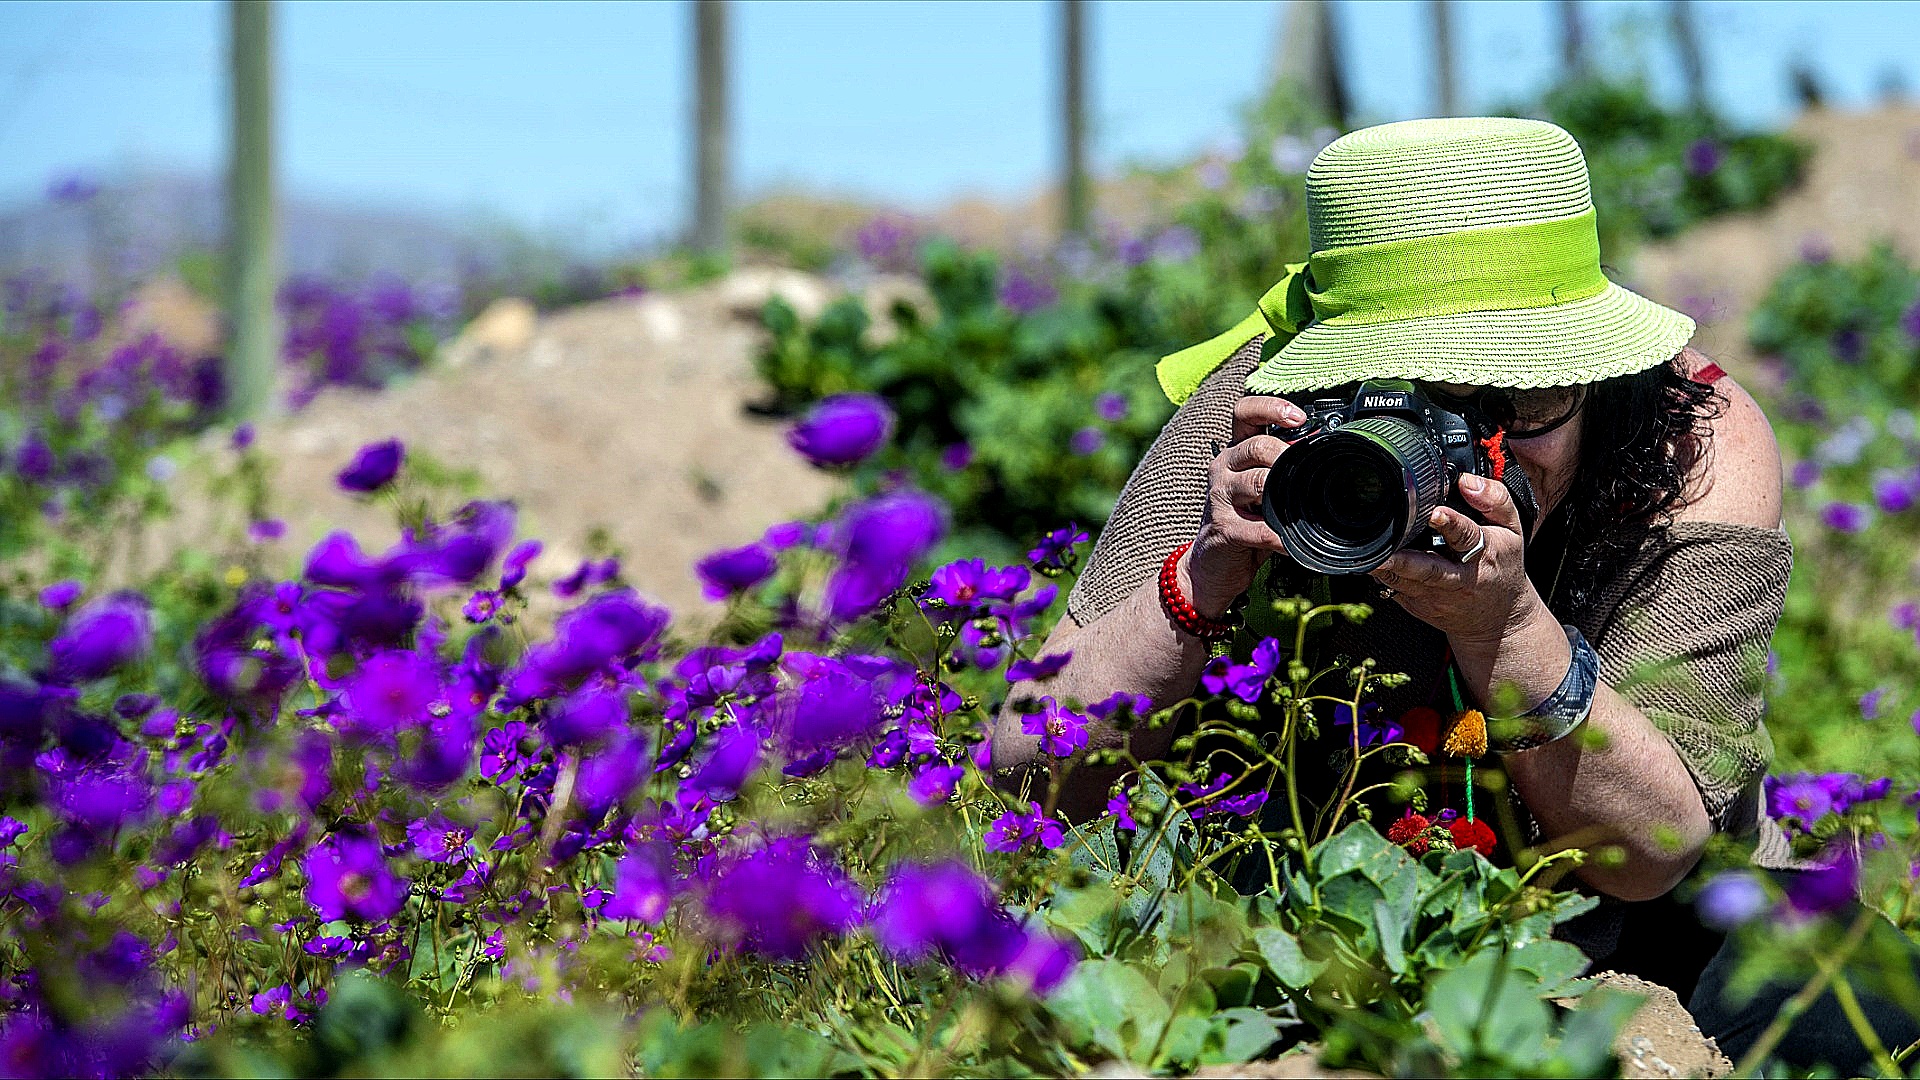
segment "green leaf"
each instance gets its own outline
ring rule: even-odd
[[[1121,1060],[1136,1060],[1152,1048],[1172,1014],[1168,1004],[1143,973],[1128,964],[1111,960],[1091,960],[1080,963],[1062,986],[1043,1001],[1044,1007],[1058,1022],[1071,1045],[1096,1047]]]
[[[1404,942],[1409,926],[1410,918],[1405,912],[1383,901],[1376,901],[1373,912],[1375,926],[1378,932],[1382,956],[1389,970],[1396,975],[1404,975],[1408,971]]]
[[[1203,1065],[1236,1064],[1264,1057],[1281,1036],[1283,1024],[1263,1010],[1244,1007],[1224,1009],[1215,1015],[1211,1037],[1199,1056],[1197,1063]]]
[[[1440,1044],[1464,1061],[1490,1059],[1517,1068],[1531,1065],[1546,1057],[1546,1041],[1552,1030],[1552,1015],[1531,974],[1517,969],[1504,951],[1489,950],[1478,953],[1460,967],[1439,977],[1430,985],[1426,1001]]]
[[[1267,969],[1282,986],[1297,990],[1304,990],[1326,969],[1326,962],[1322,960],[1309,960],[1301,948],[1296,937],[1279,928],[1263,927],[1252,932],[1255,946]]]
[[[1585,995],[1565,1021],[1556,1055],[1562,1067],[1559,1071],[1564,1075],[1582,1076],[1605,1075],[1613,1068],[1613,1046],[1623,1028],[1645,1001],[1646,997],[1612,987],[1602,987]]]
[[[1511,961],[1517,969],[1531,973],[1539,983],[1539,995],[1554,997],[1567,996],[1572,989],[1571,984],[1583,974],[1591,963],[1580,949],[1568,942],[1552,939],[1531,942],[1509,953]]]

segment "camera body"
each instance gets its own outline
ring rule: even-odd
[[[1269,472],[1262,500],[1263,517],[1285,544],[1288,554],[1307,569],[1330,574],[1370,573],[1399,550],[1439,551],[1447,544],[1426,522],[1433,509],[1446,504],[1480,521],[1482,517],[1458,495],[1457,480],[1466,473],[1492,477],[1496,470],[1489,450],[1498,429],[1471,405],[1458,412],[1432,399],[1408,380],[1379,379],[1362,382],[1350,397],[1324,397],[1313,400],[1303,427],[1271,430],[1290,444]],[[1536,512],[1534,497],[1520,469],[1500,469],[1529,532]]]

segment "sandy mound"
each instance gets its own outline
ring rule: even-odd
[[[336,489],[333,477],[363,443],[397,436],[420,461],[471,477],[479,494],[514,500],[521,514],[520,533],[547,543],[534,575],[545,580],[568,573],[598,546],[621,552],[626,579],[682,613],[701,605],[691,565],[709,550],[756,540],[768,524],[817,511],[836,489],[836,481],[806,464],[784,444],[784,425],[750,416],[744,404],[763,395],[751,366],[763,335],[755,316],[769,294],[779,292],[804,313],[816,313],[833,295],[821,280],[786,270],[745,270],[708,286],[674,293],[604,300],[540,318],[522,301],[498,302],[445,347],[434,370],[378,393],[329,391],[299,414],[260,423],[259,443],[273,463],[272,510],[288,523],[288,537],[277,544],[283,572],[322,534],[347,528],[372,547],[397,537],[388,506],[354,499]],[[191,544],[216,525],[183,486],[182,520],[165,528],[174,544]],[[227,437],[218,431],[206,437],[211,452]]]
[[[1746,319],[1781,270],[1809,254],[1826,253],[1839,260],[1857,257],[1878,240],[1889,240],[1911,261],[1920,255],[1920,106],[1891,105],[1855,114],[1818,110],[1803,114],[1790,129],[1815,147],[1805,183],[1762,212],[1717,219],[1697,226],[1671,242],[1645,247],[1633,258],[1631,278],[1652,297],[1688,312],[1701,324],[1697,344],[1715,357],[1743,367],[1752,360],[1746,345]]]

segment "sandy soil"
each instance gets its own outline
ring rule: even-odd
[[[414,454],[475,478],[479,492],[518,504],[521,534],[547,543],[533,574],[549,579],[569,573],[593,548],[595,537],[623,554],[626,579],[682,613],[702,607],[691,565],[709,550],[756,540],[767,524],[818,510],[836,489],[836,480],[808,466],[784,444],[784,425],[753,417],[742,406],[759,395],[751,361],[763,335],[754,316],[770,291],[781,291],[803,310],[817,310],[832,294],[818,279],[783,271],[747,271],[702,289],[593,303],[541,318],[519,301],[495,305],[449,345],[436,369],[380,393],[328,391],[304,411],[259,424],[259,444],[274,463],[273,510],[288,523],[288,536],[276,546],[284,570],[327,530],[348,529],[369,546],[389,543],[397,536],[388,508],[340,493],[332,478],[363,443],[397,436]],[[205,509],[188,505],[172,542],[190,544],[207,523]],[[212,431],[209,451],[227,437]]]

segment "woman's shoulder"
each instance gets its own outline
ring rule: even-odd
[[[1722,373],[1707,357],[1690,347],[1681,354],[1682,368],[1695,377],[1707,375],[1715,394],[1715,409],[1708,423],[1709,438],[1689,478],[1684,499],[1673,515],[1675,522],[1718,523],[1776,531],[1781,526],[1782,488],[1781,458],[1773,430],[1760,406],[1733,376]]]

